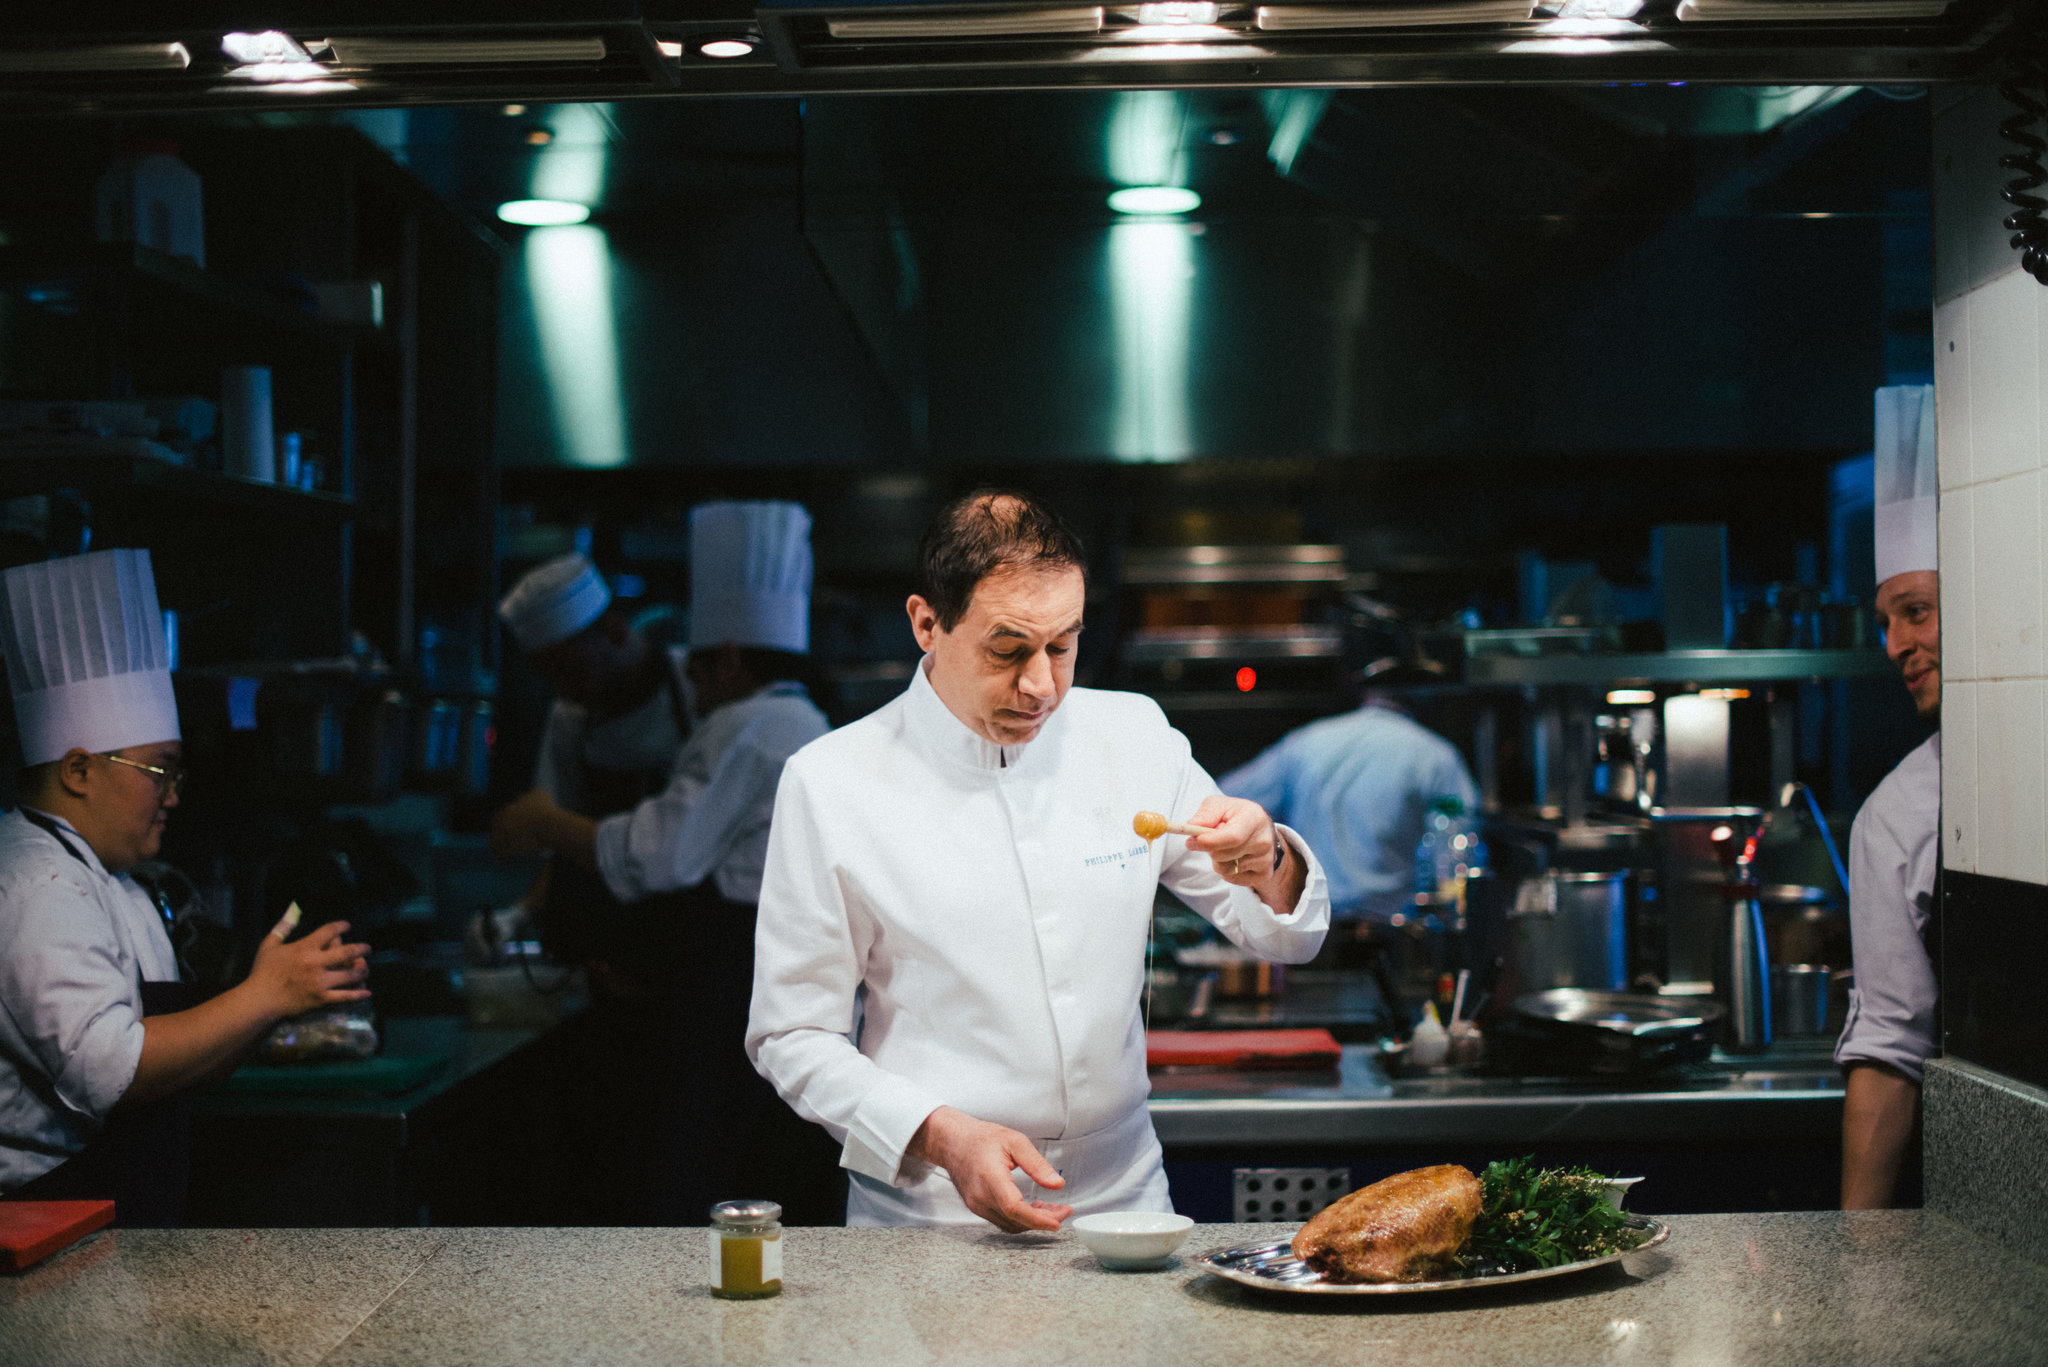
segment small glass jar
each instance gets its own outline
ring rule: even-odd
[[[711,1207],[709,1232],[710,1288],[715,1297],[730,1299],[761,1299],[778,1296],[782,1289],[780,1205],[769,1200],[725,1201]]]

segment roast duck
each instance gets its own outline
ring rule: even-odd
[[[1294,1254],[1329,1281],[1351,1283],[1402,1283],[1426,1281],[1452,1268],[1452,1259],[1470,1235],[1483,1206],[1481,1184],[1471,1171],[1461,1165],[1438,1165],[1400,1173],[1363,1188],[1331,1204],[1304,1225],[1291,1242]]]

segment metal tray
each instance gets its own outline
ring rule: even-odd
[[[1631,1216],[1629,1226],[1649,1235],[1633,1249],[1551,1268],[1496,1275],[1482,1275],[1426,1282],[1361,1284],[1325,1282],[1321,1274],[1310,1269],[1292,1254],[1290,1239],[1238,1246],[1195,1259],[1196,1264],[1214,1275],[1267,1292],[1341,1296],[1383,1296],[1471,1290],[1562,1276],[1604,1266],[1665,1242],[1670,1228],[1660,1221],[1642,1216]]]

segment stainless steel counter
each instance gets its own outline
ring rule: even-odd
[[[1751,1061],[1724,1059],[1644,1082],[1435,1075],[1390,1078],[1369,1046],[1346,1046],[1338,1072],[1314,1074],[1248,1071],[1155,1072],[1149,1107],[1162,1144],[1169,1149],[1257,1144],[1332,1145],[1510,1143],[1626,1143],[1711,1142],[1717,1138],[1827,1140],[1839,1134],[1843,1089],[1840,1075],[1822,1047],[1787,1048]]]

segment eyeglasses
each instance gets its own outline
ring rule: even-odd
[[[180,793],[187,773],[181,765],[165,766],[154,766],[134,761],[112,753],[101,753],[100,757],[111,762],[139,770],[151,775],[154,781],[160,801]]]

